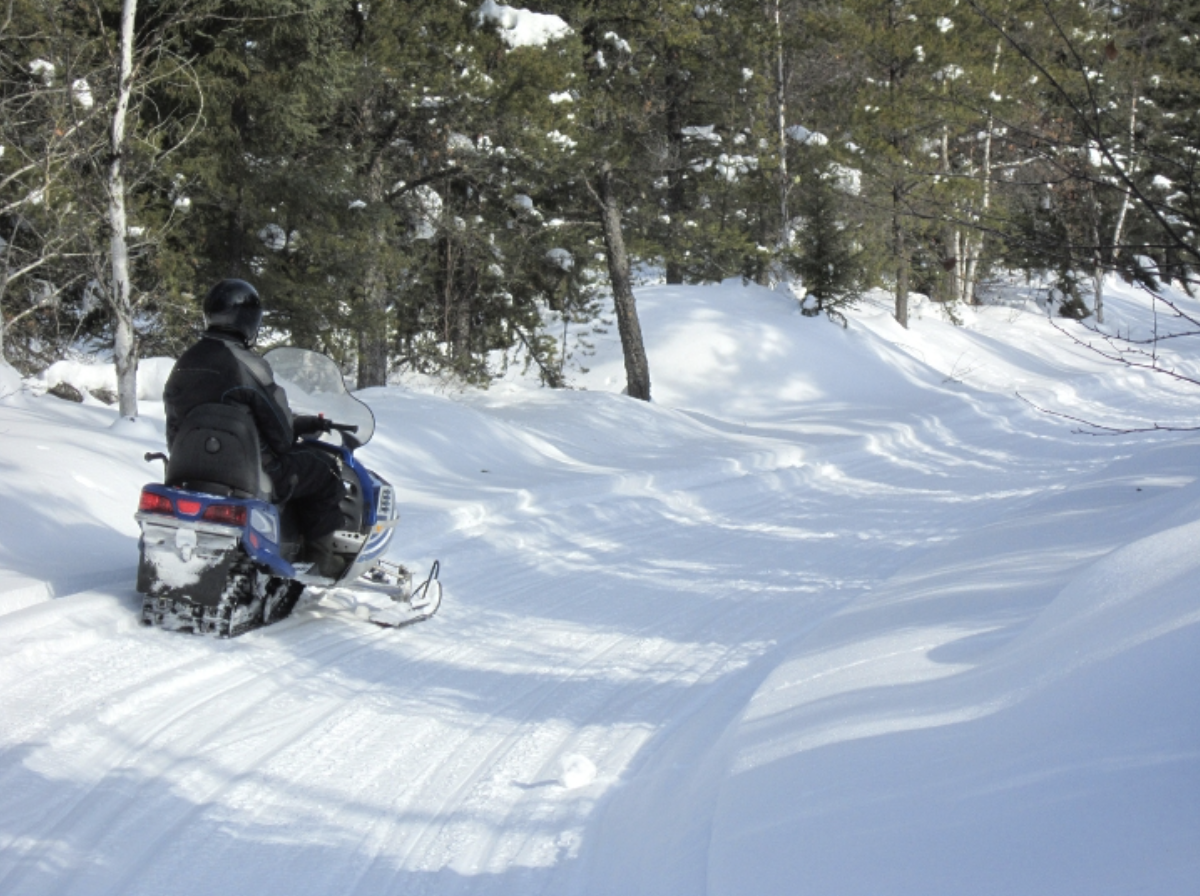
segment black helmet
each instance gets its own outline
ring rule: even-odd
[[[225,279],[214,285],[205,297],[203,309],[207,329],[231,333],[240,337],[247,346],[254,344],[261,322],[263,313],[260,298],[255,288],[245,281],[237,279]]]

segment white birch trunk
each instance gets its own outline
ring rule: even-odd
[[[132,89],[132,67],[134,28],[137,0],[123,0],[121,21],[118,93],[111,128],[111,160],[108,181],[109,204],[108,208],[111,233],[111,286],[109,298],[115,320],[114,355],[117,377],[119,415],[123,417],[136,417],[138,412],[136,379],[137,371],[137,348],[134,330],[134,311],[129,270],[123,153],[125,146],[126,121]]]
[[[784,53],[781,20],[781,0],[774,0],[773,6],[776,46],[776,83],[777,117],[779,149],[779,175],[780,179],[779,196],[781,218],[779,243],[781,248],[787,248],[791,242],[788,195],[790,186],[787,161],[786,128],[786,97],[784,77]]]
[[[1094,268],[1092,273],[1094,306],[1097,323],[1103,325],[1103,285],[1105,270],[1099,242],[1097,237]],[[1131,195],[1126,188],[1113,234],[1109,261],[1112,265],[1117,261],[1121,248],[1121,242],[1128,212],[1131,206]],[[1128,132],[1128,166],[1127,175],[1132,176],[1135,167],[1133,162],[1135,146],[1137,114],[1140,97],[1139,87],[1135,79],[1131,102]]]
[[[973,240],[968,238],[962,287],[963,301],[972,305],[976,303],[976,279],[978,275],[978,264],[982,254],[984,242],[984,232],[980,229]],[[992,149],[994,118],[989,114],[987,123],[982,170],[983,192],[980,203],[980,212],[978,216],[981,223],[985,219],[990,206],[992,167]]]
[[[983,252],[984,234],[982,229],[977,229],[977,237],[973,240],[968,240],[966,267],[963,283],[964,302],[972,305],[976,303],[976,279],[978,275],[978,264]],[[992,168],[992,150],[994,127],[994,115],[989,112],[987,119],[983,163],[982,167],[983,193],[981,198],[979,219],[982,224],[990,207]],[[998,39],[995,51],[992,70],[993,85],[998,73],[1003,42]]]
[[[1116,261],[1120,252],[1120,245],[1128,212],[1131,206],[1131,195],[1126,189],[1114,231],[1111,258],[1112,263]],[[1128,134],[1128,141],[1129,175],[1133,175],[1134,169],[1133,162],[1137,115],[1140,92],[1135,82],[1131,105]]]

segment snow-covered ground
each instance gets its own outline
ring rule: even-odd
[[[419,564],[441,558],[447,599],[435,620],[400,632],[365,625],[349,601],[325,601],[274,627],[224,642],[137,626],[135,500],[156,471],[140,455],[162,447],[162,406],[145,401],[143,419],[115,423],[112,409],[23,393],[0,400],[0,893],[9,894],[593,894],[1183,894],[1200,878],[1200,435],[1185,432],[1098,439],[1020,399],[1109,425],[1199,423],[1200,390],[1111,364],[1075,345],[1030,304],[971,310],[958,328],[927,304],[905,332],[879,300],[853,311],[848,330],[798,314],[794,301],[759,288],[647,286],[638,293],[656,401],[627,400],[613,327],[568,392],[535,389],[513,378],[485,392],[399,387],[367,391],[380,427],[362,457],[397,485],[405,510],[393,559]],[[1113,284],[1108,309],[1113,326],[1142,333],[1151,324],[1146,297]],[[1179,366],[1200,372],[1199,351]]]

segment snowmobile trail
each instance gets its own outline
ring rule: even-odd
[[[451,398],[405,389],[369,390],[380,431],[363,456],[396,486],[401,515],[389,558],[423,568],[440,557],[447,598],[435,619],[398,632],[369,625],[353,596],[331,594],[278,623],[229,641],[138,627],[133,581],[138,531],[131,518],[146,472],[138,454],[161,441],[161,429],[134,438],[109,430],[99,411],[31,402],[18,416],[27,452],[0,444],[0,461],[29,473],[20,488],[0,481],[0,498],[37,524],[0,523],[13,588],[34,588],[0,604],[0,885],[3,896],[210,896],[214,893],[314,896],[392,893],[470,896],[696,895],[714,891],[712,870],[733,868],[729,842],[748,842],[796,807],[774,805],[770,764],[758,765],[762,814],[734,813],[746,744],[818,772],[841,745],[800,748],[843,722],[904,715],[928,676],[930,691],[1015,641],[1079,569],[1195,504],[1194,444],[1156,436],[1141,446],[1162,449],[1144,462],[1129,449],[1077,437],[1013,399],[1007,381],[993,391],[964,387],[866,330],[848,333],[788,312],[785,324],[807,334],[790,368],[732,396],[703,380],[682,381],[691,353],[661,366],[663,405],[596,391],[472,390]],[[1176,406],[1139,382],[1106,388],[1089,368],[1072,387],[1114,407]],[[83,477],[108,488],[77,507],[62,499],[43,510],[39,495],[69,478],[56,468],[83,461],[88,443],[97,445]],[[31,558],[61,512],[79,539],[52,574]],[[854,777],[813,776],[812,793],[859,798]],[[939,755],[913,752],[935,783]],[[122,555],[129,572],[88,582],[93,570],[109,576]],[[885,751],[871,773],[889,781]],[[893,338],[918,342],[918,327]],[[933,338],[917,347],[938,358]]]
[[[102,638],[69,663],[75,679],[93,679],[116,649],[143,648],[142,684],[105,689],[103,675],[90,697],[54,719],[49,752],[74,756],[56,775],[84,776],[62,802],[62,788],[35,788],[25,805],[39,804],[38,823],[25,825],[25,837],[46,844],[75,838],[109,860],[99,866],[84,862],[67,875],[45,875],[35,849],[0,882],[8,893],[38,892],[53,878],[57,893],[148,893],[156,882],[183,874],[177,848],[237,804],[256,807],[239,815],[239,829],[252,840],[296,797],[279,789],[299,790],[320,806],[319,829],[377,854],[350,877],[368,892],[378,878],[403,871],[440,890],[445,877],[424,872],[563,866],[553,875],[520,875],[535,892],[579,885],[573,878],[599,784],[568,791],[556,779],[555,761],[565,753],[585,751],[605,779],[634,760],[669,719],[693,716],[723,682],[769,648],[778,613],[729,618],[728,596],[657,602],[651,598],[728,548],[728,539],[772,538],[755,524],[766,498],[708,518],[679,502],[692,482],[718,488],[719,478],[676,471],[669,492],[646,481],[614,488],[606,475],[551,493],[555,513],[591,519],[586,543],[566,531],[537,532],[546,504],[521,529],[546,557],[570,551],[587,567],[593,554],[630,542],[630,524],[659,525],[674,516],[687,528],[666,565],[653,564],[660,585],[631,602],[626,589],[640,577],[636,563],[590,590],[552,589],[534,568],[509,567],[506,587],[490,591],[495,607],[473,622],[451,601],[446,619],[425,638],[397,639],[318,604],[278,627],[229,643],[131,630],[122,643]],[[354,742],[380,725],[377,687],[409,713],[386,724],[394,781],[364,770],[378,763]],[[466,568],[495,569],[506,535],[494,546],[471,538],[459,552],[487,556]],[[217,846],[209,861],[236,865],[245,850],[235,841]],[[455,892],[479,892],[493,886],[485,876],[456,878]],[[570,621],[590,615],[616,623],[596,629]],[[775,578],[737,585],[743,600]],[[467,578],[466,594],[483,584]],[[699,729],[714,724],[700,715]]]

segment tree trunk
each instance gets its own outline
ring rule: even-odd
[[[1093,282],[1094,308],[1097,324],[1104,324],[1103,307],[1103,282],[1105,270],[1100,248],[1097,228],[1095,244],[1095,259],[1092,278]],[[1128,126],[1128,169],[1126,173],[1131,176],[1134,172],[1134,159],[1138,108],[1140,97],[1139,83],[1135,80],[1133,85]],[[1125,224],[1132,201],[1130,191],[1126,188],[1113,234],[1109,262],[1114,265],[1120,254]]]
[[[908,325],[908,281],[909,275],[904,226],[901,214],[901,192],[899,187],[893,187],[893,227],[896,268],[895,301],[895,318],[900,325],[907,329]]]
[[[789,194],[790,184],[787,161],[786,128],[786,94],[784,52],[781,19],[781,0],[774,0],[773,9],[776,48],[776,97],[779,158],[779,184],[780,224],[779,245],[783,250],[791,245],[791,232],[789,218]]]
[[[940,292],[944,301],[950,302],[957,301],[960,297],[962,255],[960,250],[961,238],[961,229],[957,224],[947,223],[943,231],[943,242],[941,254],[941,261],[949,281]],[[949,182],[951,171],[949,152],[949,129],[947,124],[943,123],[940,141],[941,173]],[[955,219],[959,218],[957,201],[955,201],[953,215]],[[943,80],[943,94],[945,94],[947,81]]]
[[[123,417],[136,417],[138,412],[137,395],[137,346],[133,323],[133,301],[129,270],[123,160],[126,121],[132,86],[132,56],[137,0],[124,0],[122,7],[120,42],[120,65],[117,102],[113,115],[111,134],[111,159],[108,182],[109,201],[108,206],[111,235],[111,285],[109,299],[115,319],[114,358],[116,368],[119,414]]]
[[[372,250],[364,283],[364,305],[358,340],[359,351],[357,389],[386,385],[389,365],[388,340],[388,286],[382,257],[386,249],[386,229],[383,221],[378,221],[371,233]],[[384,200],[382,155],[377,153],[368,180],[368,199],[370,212],[375,212]]]
[[[1104,302],[1103,289],[1105,269],[1102,259],[1102,251],[1099,244],[1099,230],[1098,221],[1093,228],[1094,245],[1092,278],[1093,304],[1093,310],[1097,324],[1104,324]]]
[[[471,326],[472,322],[471,307],[472,291],[468,280],[465,276],[457,279],[461,286],[456,292],[455,298],[453,354],[454,363],[460,371],[465,372],[471,367]]]
[[[356,387],[360,389],[386,385],[389,363],[387,333],[386,282],[374,265],[367,273],[366,296],[366,322],[359,334],[359,361]]]
[[[607,262],[627,378],[627,392],[632,398],[650,401],[650,376],[632,286],[631,272],[622,232],[621,214],[615,190],[611,166],[605,162],[600,174],[598,199],[605,242]]]
[[[982,171],[983,191],[977,220],[980,226],[976,231],[974,239],[968,238],[965,241],[966,266],[963,281],[963,290],[964,300],[967,304],[974,305],[978,304],[976,282],[978,275],[978,266],[983,253],[988,212],[990,208],[993,156],[994,114],[988,112]],[[996,84],[1003,45],[1003,39],[999,39],[996,44],[992,66],[993,90],[997,89]]]
[[[976,282],[978,275],[978,265],[983,253],[985,237],[983,227],[987,226],[987,217],[990,207],[992,168],[992,146],[994,126],[994,117],[989,113],[987,124],[982,172],[983,188],[979,214],[977,218],[980,225],[973,238],[967,237],[964,241],[966,260],[962,286],[964,302],[971,305],[978,304]]]
[[[1130,191],[1126,187],[1117,221],[1114,228],[1109,262],[1115,265],[1120,253],[1126,219],[1132,200]],[[1132,175],[1134,171],[1134,160],[1138,106],[1140,96],[1139,83],[1135,80],[1133,87],[1130,109],[1128,133],[1128,147],[1127,156],[1129,160],[1127,174]],[[1104,271],[1098,262],[1093,278],[1094,282],[1096,315],[1098,325],[1103,323],[1103,313],[1102,292]]]
[[[666,124],[668,149],[667,168],[667,213],[669,217],[666,268],[665,274],[667,284],[683,284],[685,277],[681,252],[682,236],[684,232],[683,221],[686,211],[685,183],[682,169],[684,152],[683,123],[681,104],[686,84],[674,70],[668,76],[667,83],[668,97],[666,113]],[[678,59],[671,59],[672,68],[678,64]]]

